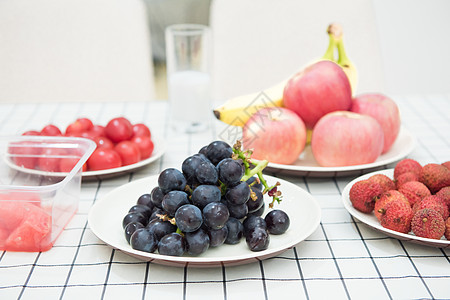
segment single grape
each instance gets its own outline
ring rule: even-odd
[[[248,208],[246,204],[246,203],[235,205],[228,202],[227,203],[227,207],[229,211],[230,217],[232,217],[238,219],[242,219],[246,217],[248,213]]]
[[[162,202],[164,195],[164,194],[160,188],[158,187],[154,187],[151,192],[151,200],[154,206],[160,208],[162,208]]]
[[[252,186],[251,189],[251,190],[254,194],[256,196],[256,200],[251,197],[249,199],[246,204],[247,204],[249,213],[251,213],[255,212],[261,208],[263,206],[264,202],[264,198],[262,192],[257,188]]]
[[[135,212],[143,214],[147,219],[151,216],[152,212],[152,209],[149,207],[145,205],[140,204],[136,204],[130,208],[128,212],[130,213]]]
[[[187,183],[191,185],[197,183],[197,179],[195,173],[196,170],[199,166],[204,160],[198,156],[193,155],[185,159],[182,164],[182,171],[187,181]]]
[[[268,232],[265,228],[261,227],[255,227],[249,231],[246,237],[246,242],[248,246],[251,251],[260,251],[265,250],[269,247],[270,237]]]
[[[244,204],[249,200],[250,196],[250,188],[246,182],[241,182],[235,186],[232,187],[227,189],[227,191],[225,195],[226,200],[231,204],[236,205]]]
[[[193,232],[189,232],[185,233],[186,247],[188,253],[192,255],[199,255],[203,253],[208,250],[209,247],[210,239],[206,231],[201,228],[199,228],[199,229]]]
[[[145,226],[147,225],[148,219],[142,214],[137,212],[133,212],[131,213],[127,213],[123,219],[122,224],[123,228],[124,228],[130,223],[134,222],[138,222]]]
[[[155,208],[154,207],[154,205],[152,201],[151,194],[147,193],[143,194],[138,198],[137,203],[138,204],[146,205],[147,206],[151,209]]]
[[[161,239],[158,244],[158,250],[159,254],[163,255],[176,256],[181,256],[185,253],[186,247],[186,245],[185,238],[181,235],[175,232],[174,233],[170,233],[161,238]]]
[[[227,244],[238,244],[243,236],[243,225],[238,219],[231,217],[230,217],[226,224],[226,225],[228,229],[228,234],[226,239],[224,243]]]
[[[211,162],[207,157],[205,154],[201,153],[197,153],[197,154],[192,155],[201,159],[201,160],[207,162]]]
[[[165,235],[176,231],[177,227],[169,222],[170,221],[164,221],[158,218],[155,218],[150,221],[146,227],[153,233],[158,241]]]
[[[137,229],[144,228],[144,227],[141,223],[137,222],[130,222],[125,228],[125,237],[128,243],[130,243],[130,240],[131,236]]]
[[[228,235],[228,228],[229,227],[225,226],[221,228],[216,230],[212,229],[207,229],[207,232],[210,239],[210,247],[217,247],[223,244],[224,244],[225,241]]]
[[[211,162],[215,165],[216,165],[222,160],[226,158],[230,158],[232,156],[233,152],[233,151],[230,145],[229,146],[226,142],[220,141],[214,141],[207,146],[206,151],[206,155]]]
[[[267,229],[267,225],[264,219],[265,218],[263,218],[259,216],[250,216],[246,218],[243,223],[244,231],[244,236],[245,236],[249,235],[247,233],[252,229],[256,227],[261,227],[265,229]]]
[[[164,215],[167,213],[161,208],[156,207],[153,211],[151,217],[150,215],[149,221],[155,219],[160,219],[159,215]]]
[[[263,201],[263,205],[257,210],[253,212],[250,212],[249,211],[248,216],[262,216],[264,214],[265,208],[265,204]]]
[[[217,170],[214,165],[210,162],[202,161],[199,165],[195,171],[195,175],[197,180],[200,184],[208,184],[213,185],[217,184],[218,180],[218,175]]]
[[[207,149],[208,145],[203,146],[201,149],[200,149],[198,153],[201,154],[205,155],[206,158]]]
[[[178,208],[182,206],[182,205],[189,204],[189,202],[188,197],[186,193],[182,191],[170,191],[163,197],[162,206],[163,210],[171,217],[173,217]]]
[[[220,202],[221,196],[221,192],[219,188],[219,187],[212,185],[201,185],[194,189],[194,190],[192,194],[191,200],[194,205],[198,206],[201,210],[209,203],[216,202]]]
[[[139,229],[138,229],[131,235],[130,242],[131,247],[134,249],[147,252],[152,253],[157,249],[158,242],[154,234],[151,232],[146,228],[141,228]]]
[[[219,180],[226,185],[230,186],[238,184],[240,180],[244,174],[245,170],[241,160],[235,160],[231,158],[226,158],[222,160],[217,164],[218,176],[219,174]]]
[[[181,231],[186,233],[195,231],[200,228],[203,222],[203,219],[201,211],[197,206],[190,204],[185,204],[178,209],[175,214],[175,220],[178,227]]]
[[[251,177],[246,181],[247,183],[250,187],[254,187],[261,191],[262,191],[263,187],[262,183],[259,180],[257,176],[252,176],[254,177]]]
[[[161,172],[158,178],[158,185],[163,193],[165,194],[173,190],[177,190],[184,191],[185,188],[187,183],[186,179],[180,171],[174,168],[168,168]]]
[[[278,210],[273,210],[268,213],[265,217],[265,220],[267,225],[267,229],[271,235],[272,234],[277,235],[282,234],[287,231],[288,227],[289,229],[290,221],[289,217],[284,211],[276,209]]]
[[[226,222],[227,222],[230,215],[229,211],[227,207],[227,206],[222,203],[218,202],[212,202],[208,204],[203,208],[203,217],[205,225],[212,229],[219,229],[225,226]]]

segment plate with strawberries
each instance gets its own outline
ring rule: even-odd
[[[440,164],[432,163],[422,166],[413,159],[403,159],[392,169],[385,170],[369,173],[359,177],[350,182],[344,189],[342,193],[342,198],[344,206],[351,215],[366,225],[391,237],[424,245],[443,248],[450,247],[450,220],[449,216],[450,192],[450,170],[447,163]]]

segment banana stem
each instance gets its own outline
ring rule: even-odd
[[[346,53],[344,48],[344,44],[342,38],[337,42],[338,55],[339,54],[338,64],[342,66],[350,65],[351,63]]]
[[[336,41],[334,37],[333,37],[331,33],[329,35],[329,44],[327,49],[325,53],[322,58],[325,59],[330,60],[335,62],[334,53],[336,46]]]

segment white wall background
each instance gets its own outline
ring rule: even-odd
[[[374,0],[374,5],[382,54],[385,79],[385,90],[391,94],[403,94],[450,93],[450,0]]]

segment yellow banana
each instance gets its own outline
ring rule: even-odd
[[[337,23],[333,23],[328,26],[327,32],[329,36],[329,45],[323,59],[331,60],[340,65],[343,70],[346,74],[349,80],[351,87],[353,96],[356,92],[358,81],[358,77],[357,70],[353,63],[351,62],[346,53],[344,48],[343,35],[343,31],[341,26]],[[338,52],[338,58],[335,60],[334,53],[336,47]]]
[[[250,117],[259,110],[266,107],[280,107],[284,104],[282,99],[284,88],[287,82],[287,80],[276,85],[261,92],[240,96],[230,99],[213,111],[216,118],[230,125],[243,127]]]

